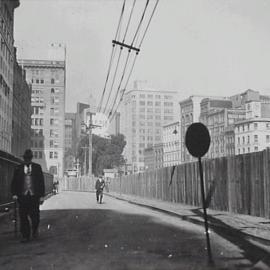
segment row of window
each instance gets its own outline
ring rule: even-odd
[[[34,159],[42,159],[43,157],[43,152],[41,151],[33,151],[33,155]],[[58,152],[49,152],[49,158],[52,159],[57,159],[58,157]]]
[[[254,122],[252,126],[252,124],[248,124],[242,125],[237,127],[237,132],[243,132],[248,131],[253,128],[255,130],[259,129],[258,128],[258,123],[255,122],[255,124]],[[270,123],[265,123],[265,127],[266,129],[270,129]],[[261,125],[263,124],[262,122]]]
[[[144,102],[146,101],[139,101],[139,105],[142,106],[146,106],[144,105],[151,106],[161,106],[161,102],[157,101],[159,102],[155,101],[157,102],[150,101]],[[166,107],[171,107],[173,106],[173,102],[165,102],[162,104]],[[136,101],[133,101],[132,104],[135,105],[136,105]]]
[[[155,95],[155,96],[151,94],[146,94],[148,95],[144,94],[140,94],[139,97],[142,98],[147,98],[145,97],[153,99],[155,97],[157,99],[161,99],[162,96],[160,95]],[[164,95],[164,99],[173,99],[173,96],[169,95]],[[134,95],[132,95],[132,98],[136,98],[136,96]]]
[[[242,148],[242,152],[240,147],[239,149],[238,147],[238,154],[242,154],[249,153],[251,152],[251,148],[249,146],[247,149],[247,152],[245,148]],[[253,148],[255,152],[259,150],[258,147],[259,146],[256,146]]]
[[[31,81],[32,83],[39,84],[44,84],[45,82],[46,81],[42,78],[35,78],[37,79],[32,78]],[[51,78],[50,82],[51,84],[55,84],[55,79],[53,78]]]
[[[238,137],[238,144],[242,143],[243,144],[247,143],[248,145],[250,142],[250,136],[248,135],[247,137],[243,136],[242,137],[242,141],[240,137]],[[265,138],[266,143],[270,143],[270,135],[266,135]],[[254,135],[254,143],[258,143],[258,135]]]

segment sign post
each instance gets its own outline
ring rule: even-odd
[[[207,210],[205,198],[204,182],[203,175],[203,171],[201,159],[208,151],[210,144],[210,137],[209,132],[206,126],[199,122],[191,124],[187,130],[185,139],[185,143],[188,150],[191,155],[198,158],[199,169],[200,177],[201,192],[203,209],[204,220],[206,239],[207,248],[208,256],[208,263],[213,264],[210,241],[209,232],[208,219],[207,214]]]

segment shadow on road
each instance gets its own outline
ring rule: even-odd
[[[270,253],[256,245],[251,243],[248,239],[249,237],[248,235],[240,230],[234,228],[225,223],[211,215],[208,215],[208,219],[211,229],[216,233],[225,239],[236,245],[243,250],[243,256],[249,259],[252,263],[254,265],[261,261],[270,267]],[[195,209],[191,211],[197,215],[203,217],[203,212],[199,209]],[[267,241],[257,237],[252,237],[261,242],[265,242]],[[268,246],[270,243],[268,240],[267,242]],[[262,243],[265,244],[267,243]]]
[[[66,269],[111,269],[115,270],[142,269],[207,269],[204,235],[185,227],[179,228],[160,222],[155,218],[146,215],[130,214],[118,211],[101,209],[74,209],[70,210],[43,210],[40,229],[40,239],[26,244],[20,244],[10,233],[9,220],[0,225],[0,246],[0,260],[1,270],[18,269]],[[220,254],[223,250],[219,265],[216,269],[232,269],[230,260],[239,265],[243,259],[239,254],[227,254],[221,246],[215,245],[215,253]]]

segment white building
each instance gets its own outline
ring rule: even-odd
[[[235,123],[235,154],[243,154],[252,152],[261,151],[269,147],[270,147],[270,117],[264,117],[269,115],[270,108],[269,104],[258,101],[250,101],[245,103],[246,120]]]
[[[170,166],[177,165],[181,163],[181,139],[180,122],[178,121],[163,126],[163,152],[164,150],[163,157],[164,167]]]
[[[252,152],[261,151],[269,147],[270,147],[270,118],[256,118],[252,119],[248,119],[237,123],[235,123],[235,142],[236,154],[243,154]]]
[[[153,146],[153,145],[162,143],[162,127],[166,124],[177,120],[179,113],[178,114],[179,109],[177,105],[178,100],[176,91],[159,91],[140,86],[141,85],[135,83],[134,89],[127,92],[124,96],[120,109],[120,131],[125,137],[127,142],[124,151],[124,155],[128,163],[132,164],[133,172],[137,172],[144,171],[145,167],[144,160],[144,149]]]

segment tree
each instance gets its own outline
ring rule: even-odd
[[[93,146],[92,159],[92,169],[94,175],[98,175],[103,173],[103,169],[109,169],[116,168],[124,164],[124,159],[122,155],[123,150],[126,144],[125,140],[124,135],[120,134],[116,135],[112,135],[110,139],[104,138],[93,134],[92,141]],[[88,136],[86,136],[81,139],[77,151],[77,158],[79,158],[81,164],[84,164],[84,151],[82,147],[88,147],[89,143]],[[88,162],[86,162],[86,163],[88,167]],[[88,160],[88,154],[87,157]]]

